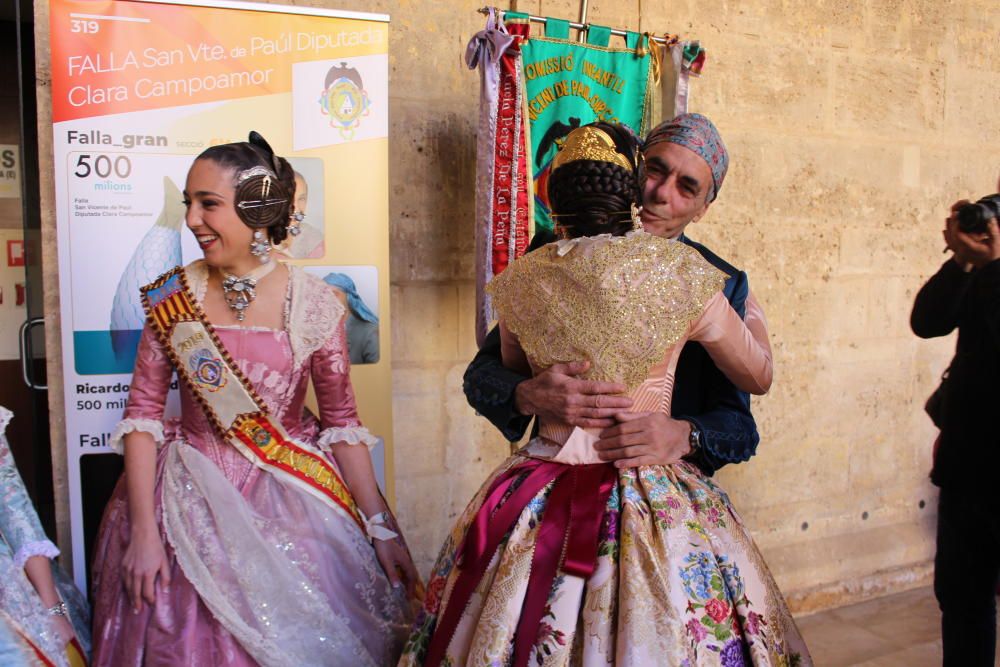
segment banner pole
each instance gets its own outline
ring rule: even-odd
[[[663,37],[650,35],[649,40],[655,43],[668,46],[679,43],[682,38],[678,35],[667,34]],[[586,23],[569,21],[568,24],[570,28],[585,31],[587,27]],[[527,15],[528,20],[532,22],[546,24],[548,18],[534,15]],[[620,29],[610,29],[611,35],[623,37],[627,35],[627,31]],[[490,11],[491,7],[483,7],[475,11],[481,14],[488,15]],[[501,16],[507,13],[507,10],[492,8]],[[585,7],[588,0],[583,0]]]

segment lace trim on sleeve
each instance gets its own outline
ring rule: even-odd
[[[14,415],[11,411],[4,407],[0,405],[0,436],[4,436],[8,425]]]
[[[345,427],[332,427],[325,429],[320,433],[316,444],[324,451],[329,453],[333,444],[343,442],[352,445],[365,444],[371,451],[378,443],[380,438],[371,433],[365,426],[349,426]]]
[[[21,546],[14,557],[14,563],[18,569],[23,568],[28,559],[35,556],[42,556],[49,559],[57,557],[60,553],[59,549],[50,541],[46,540],[34,541],[29,542]]]
[[[292,286],[289,334],[295,368],[314,352],[320,349],[333,334],[344,313],[344,307],[337,298],[332,288],[317,277],[307,273],[298,267],[291,267],[290,279]]]
[[[109,445],[117,454],[124,455],[124,444],[123,440],[125,435],[132,432],[145,432],[150,434],[154,439],[158,446],[163,444],[165,438],[164,433],[164,427],[162,421],[136,418],[135,419],[129,418],[119,422],[111,436]]]

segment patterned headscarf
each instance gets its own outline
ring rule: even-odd
[[[358,292],[354,281],[348,276],[342,273],[330,273],[323,278],[324,282],[341,291],[347,296],[348,305],[352,312],[359,318],[364,321],[377,324],[379,319],[364,302]]]
[[[643,147],[644,151],[661,142],[675,143],[691,150],[700,156],[709,165],[713,178],[713,185],[708,195],[707,202],[714,201],[721,187],[728,168],[728,153],[717,128],[707,117],[696,113],[686,113],[660,124],[649,133]]]

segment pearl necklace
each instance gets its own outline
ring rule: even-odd
[[[222,284],[225,300],[230,309],[234,312],[238,321],[244,321],[246,310],[256,297],[256,287],[258,282],[269,274],[275,267],[278,262],[268,262],[240,277],[230,274],[225,274]]]

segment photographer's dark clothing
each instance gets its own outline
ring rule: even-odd
[[[996,613],[995,596],[1000,564],[1000,494],[995,485],[1000,464],[1000,430],[995,417],[1000,399],[1000,259],[967,274],[951,259],[919,290],[910,321],[914,333],[924,338],[944,336],[958,328],[958,341],[948,376],[942,388],[940,407],[940,442],[931,477],[941,490],[939,499],[937,549],[935,561],[935,593],[942,611],[942,631],[945,666],[993,666],[996,636]]]
[[[683,349],[676,370],[676,385],[671,404],[671,416],[690,421],[701,431],[701,448],[697,461],[700,468],[709,476],[724,465],[748,460],[755,453],[759,440],[755,421],[750,411],[750,394],[738,390],[715,365],[703,347],[696,342],[688,342]],[[463,388],[470,405],[497,427],[509,441],[518,441],[525,433],[533,418],[517,412],[515,406],[515,388],[526,377],[502,367],[499,330],[494,326],[465,372]],[[679,240],[694,248],[710,263],[730,276],[724,287],[724,294],[739,315],[745,317],[748,282],[745,272],[739,271],[703,246],[682,236]]]
[[[941,442],[932,473],[932,479],[939,487],[951,484],[971,485],[988,484],[991,488],[1000,468],[1000,431],[995,416],[1000,405],[1000,259],[976,271],[965,273],[950,259],[922,288],[916,298],[911,320],[913,332],[923,338],[944,336],[959,328],[956,351],[942,395],[941,412]]]
[[[942,614],[942,636],[944,652],[944,667],[993,667],[996,642],[996,593],[1000,563],[1000,508],[996,498],[986,498],[980,489],[953,485],[941,488],[938,507],[937,547],[935,559],[934,589]]]

